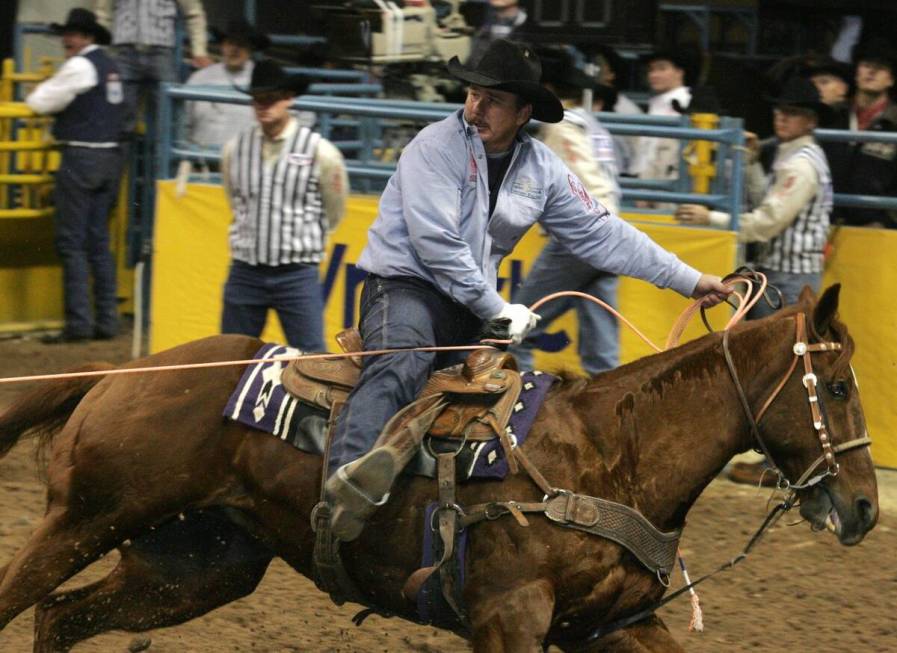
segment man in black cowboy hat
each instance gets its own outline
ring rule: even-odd
[[[53,77],[38,85],[26,99],[26,103],[39,114],[56,114],[52,133],[62,147],[62,159],[56,175],[55,196],[55,243],[63,268],[65,326],[61,335],[45,338],[45,342],[62,342],[114,337],[118,329],[115,264],[109,248],[108,217],[117,194],[122,165],[122,156],[119,143],[123,127],[123,89],[116,64],[97,44],[109,44],[110,33],[97,22],[93,13],[84,9],[72,9],[64,24],[52,23],[51,27],[61,38],[66,60]],[[93,280],[93,307],[90,298],[90,276]]]
[[[794,77],[786,83],[779,97],[773,99],[773,109],[775,140],[765,144],[762,150],[754,135],[749,135],[748,144],[753,152],[747,171],[747,188],[754,209],[739,215],[739,241],[763,244],[755,264],[782,293],[786,304],[795,303],[805,284],[819,291],[823,266],[823,252],[826,242],[832,203],[832,184],[827,159],[813,137],[813,131],[828,111],[813,83],[802,77]],[[676,212],[676,218],[683,224],[728,227],[732,216],[697,204],[681,204]],[[759,303],[750,316],[756,318],[770,314],[774,309]]]
[[[819,292],[823,269],[823,254],[827,239],[832,202],[832,182],[825,154],[812,136],[821,116],[827,116],[828,107],[822,103],[816,86],[805,77],[795,77],[786,83],[779,97],[774,99],[774,127],[776,139],[760,147],[754,134],[749,135],[748,143],[753,152],[747,172],[747,189],[754,209],[739,215],[739,241],[761,244],[754,264],[781,293],[785,304],[796,303],[805,285]],[[682,204],[676,212],[676,218],[683,224],[729,227],[730,215],[695,204]],[[737,483],[775,485],[775,475],[768,472],[765,461],[755,463],[735,462],[729,472],[729,478]],[[771,314],[776,308],[761,302],[753,308],[748,317],[755,319]]]
[[[334,146],[291,116],[290,108],[297,96],[303,94],[309,82],[302,76],[290,76],[272,60],[256,62],[249,87],[241,90],[250,95],[257,124],[241,132],[223,147],[221,172],[234,220],[230,233],[232,261],[225,288],[221,332],[260,336],[270,308],[276,311],[288,343],[304,351],[323,351],[323,303],[317,267],[323,257],[328,234],[341,219],[348,190],[348,178],[342,155]]]
[[[897,68],[897,54],[887,41],[875,39],[857,48],[855,80],[856,91],[848,113],[847,120],[850,130],[897,132],[897,107],[892,96]],[[840,193],[861,194],[892,197],[897,195],[897,145],[890,143],[858,142],[832,148],[832,168],[836,192]],[[835,214],[837,221],[853,226],[871,226],[897,228],[897,211],[851,207],[838,207]]]
[[[465,106],[442,121],[427,126],[405,147],[396,170],[381,198],[378,217],[368,232],[368,241],[357,266],[368,273],[361,299],[360,328],[366,350],[468,344],[475,341],[485,320],[506,320],[510,338],[518,344],[540,319],[525,305],[508,303],[497,291],[497,266],[537,220],[574,255],[593,266],[645,279],[663,287],[671,287],[686,295],[706,297],[708,305],[722,300],[727,291],[717,278],[695,271],[600,205],[552,151],[522,130],[531,118],[550,123],[561,121],[565,111],[555,95],[540,85],[541,65],[531,48],[504,40],[494,41],[474,69],[463,66],[456,57],[448,63],[449,72],[469,85]],[[375,508],[385,502],[393,482],[415,449],[387,432],[370,453],[390,417],[418,396],[432,370],[448,360],[433,353],[398,354],[366,358],[360,379],[339,416],[334,432],[326,494],[332,509],[332,533],[343,542],[357,538]]]
[[[270,38],[259,32],[242,17],[229,22],[225,31],[212,29],[215,39],[220,45],[221,61],[196,71],[186,80],[188,85],[244,87],[249,84],[254,66],[253,53],[262,51],[270,46]],[[199,145],[211,148],[219,148],[236,133],[250,126],[254,119],[252,109],[243,105],[207,102],[190,102],[187,107],[187,133],[190,140]]]

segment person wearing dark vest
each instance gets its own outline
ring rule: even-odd
[[[308,85],[306,78],[288,74],[272,60],[262,60],[255,64],[248,89],[240,89],[250,95],[257,124],[241,132],[225,145],[222,152],[222,178],[233,215],[230,236],[232,262],[225,287],[221,331],[256,336],[261,335],[269,308],[276,311],[288,343],[304,351],[323,351],[323,301],[317,266],[323,258],[328,233],[342,219],[348,188],[348,179],[343,157],[334,145],[306,126],[301,126],[289,110],[296,96],[304,93]]]
[[[754,209],[739,215],[739,241],[760,244],[753,263],[781,293],[785,304],[796,303],[805,285],[819,292],[823,268],[823,254],[828,235],[833,199],[832,180],[825,155],[812,134],[820,120],[828,117],[828,108],[821,100],[816,86],[807,78],[797,77],[785,83],[780,97],[773,99],[775,140],[761,146],[753,136],[747,143],[754,153],[748,171],[747,187]],[[682,204],[676,212],[676,217],[682,224],[729,227],[730,215],[695,204]],[[765,461],[755,463],[737,462],[730,469],[729,478],[738,483],[773,485],[777,476],[767,472]],[[777,309],[762,301],[749,312],[750,320],[765,317]]]
[[[39,85],[26,98],[27,105],[39,114],[56,114],[52,133],[62,148],[62,156],[55,183],[55,243],[63,268],[65,327],[61,334],[44,338],[47,343],[113,338],[118,332],[115,264],[109,246],[108,217],[117,195],[122,167],[121,139],[124,113],[122,84],[116,64],[99,46],[110,43],[110,33],[97,22],[93,13],[84,9],[72,9],[65,24],[51,23],[52,30],[61,35],[66,60],[53,76]],[[90,300],[90,275],[93,279],[93,309]]]

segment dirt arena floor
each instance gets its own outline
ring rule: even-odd
[[[885,501],[878,527],[858,547],[844,548],[828,533],[811,533],[806,524],[777,526],[744,563],[700,587],[706,632],[688,633],[690,611],[687,599],[675,602],[662,613],[672,632],[689,650],[697,653],[755,651],[831,652],[854,651],[865,653],[897,651],[897,510]],[[145,650],[156,653],[231,652],[457,652],[470,650],[462,639],[430,628],[373,616],[358,629],[349,621],[358,608],[352,605],[336,607],[308,581],[276,560],[255,594],[183,626],[140,634],[110,633],[75,647],[77,653],[103,653]],[[737,553],[764,517],[766,494],[722,480],[712,483],[691,512],[683,544],[684,555],[695,578]],[[30,444],[23,444],[0,463],[0,556],[3,564],[21,546],[40,519],[44,505],[44,489],[37,476]],[[127,361],[130,342],[124,337],[114,341],[49,347],[30,339],[0,339],[0,377],[58,371],[89,360]],[[32,613],[29,609],[0,633],[0,652],[24,653],[32,650]],[[114,553],[70,582],[77,586],[106,573],[114,561]],[[0,385],[0,408],[13,402],[18,389]],[[893,472],[881,475],[893,498],[897,482]]]

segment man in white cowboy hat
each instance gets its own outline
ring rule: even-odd
[[[343,157],[334,145],[296,120],[289,110],[295,98],[305,92],[308,84],[306,77],[288,74],[274,61],[263,60],[256,63],[249,87],[241,90],[250,94],[257,124],[241,132],[224,146],[222,154],[222,179],[233,215],[230,237],[232,261],[225,288],[221,326],[222,333],[238,333],[257,337],[263,330],[269,309],[276,310],[288,343],[304,351],[323,351],[323,303],[318,266],[323,257],[328,234],[342,218],[348,189],[348,179]]]
[[[249,85],[254,67],[253,53],[265,51],[270,45],[270,38],[257,30],[242,17],[229,21],[225,31],[212,29],[213,36],[220,46],[221,61],[196,71],[187,80],[186,85],[241,87]],[[190,141],[206,148],[219,148],[237,132],[251,126],[255,118],[251,107],[236,104],[196,101],[187,104],[187,133]]]
[[[56,73],[27,96],[26,103],[39,114],[56,114],[52,133],[62,148],[62,159],[56,175],[55,196],[55,244],[62,263],[65,327],[61,334],[45,338],[43,342],[54,343],[113,337],[118,331],[116,274],[114,261],[109,247],[108,217],[117,195],[122,168],[122,155],[120,144],[124,122],[124,108],[122,83],[116,63],[98,46],[110,43],[110,33],[97,22],[95,15],[86,9],[71,9],[65,24],[52,23],[50,28],[61,36],[66,60]],[[93,278],[93,307],[90,296],[90,277]]]
[[[708,306],[721,301],[728,292],[717,277],[699,273],[604,208],[548,147],[528,136],[522,128],[532,119],[554,123],[563,119],[563,107],[555,95],[540,85],[541,65],[531,48],[505,40],[494,41],[474,69],[464,67],[456,57],[448,63],[449,72],[469,85],[465,106],[442,121],[426,126],[406,147],[381,199],[378,215],[357,265],[369,274],[362,291],[360,327],[366,350],[468,344],[476,340],[484,320],[505,319],[510,338],[518,344],[540,319],[525,305],[507,303],[497,291],[497,267],[530,227],[538,221],[575,256],[611,272],[636,276],[662,287],[670,287],[687,296],[704,297]],[[390,487],[407,460],[388,445],[370,450],[390,417],[417,397],[432,370],[445,360],[432,353],[399,353],[366,359],[361,376],[336,424],[329,463],[331,475],[326,486],[333,535],[343,542],[355,539],[374,510],[385,501]]]

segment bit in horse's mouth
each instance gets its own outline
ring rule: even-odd
[[[837,536],[840,536],[841,526],[841,521],[836,509],[833,506],[825,520],[825,528]]]

